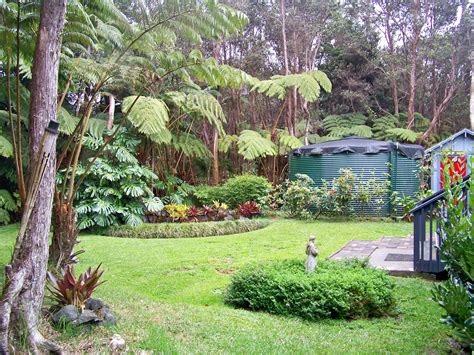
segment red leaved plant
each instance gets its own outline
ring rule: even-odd
[[[238,210],[240,215],[247,218],[251,218],[262,213],[258,205],[253,201],[248,201],[244,203],[243,203],[238,206]]]
[[[99,281],[104,271],[99,271],[101,263],[97,268],[93,270],[89,267],[84,273],[80,274],[77,279],[75,275],[74,266],[68,265],[61,279],[57,279],[54,275],[48,272],[49,285],[47,285],[47,289],[51,292],[53,299],[60,305],[73,305],[79,308],[83,308],[85,303],[91,296],[94,290],[106,281]]]

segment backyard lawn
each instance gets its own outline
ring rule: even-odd
[[[305,258],[304,250],[309,234],[314,233],[321,257],[327,257],[351,239],[377,239],[383,236],[405,236],[411,232],[412,224],[384,222],[339,222],[325,221],[307,222],[281,219],[273,221],[270,226],[260,230],[239,235],[188,239],[130,239],[82,235],[80,246],[87,252],[81,256],[80,269],[103,262],[107,282],[98,289],[96,296],[106,301],[118,315],[120,324],[115,328],[86,330],[78,337],[78,330],[66,329],[56,335],[56,339],[70,349],[88,351],[104,349],[111,334],[118,333],[125,339],[130,350],[153,350],[176,353],[291,353],[327,352],[331,353],[358,352],[366,353],[375,352],[412,353],[444,351],[446,346],[446,327],[439,323],[441,312],[437,305],[430,300],[432,283],[418,278],[395,278],[399,312],[398,317],[355,321],[328,320],[313,322],[234,309],[223,304],[223,293],[234,271],[248,262],[292,258]],[[8,261],[18,226],[0,227],[0,267]]]

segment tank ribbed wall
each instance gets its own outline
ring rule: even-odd
[[[305,174],[311,177],[315,182],[315,186],[321,186],[323,179],[329,181],[340,176],[339,169],[346,168],[351,168],[353,172],[365,181],[375,176],[380,181],[391,181],[390,190],[384,198],[385,202],[381,209],[377,211],[374,206],[367,206],[363,208],[357,205],[353,206],[356,212],[359,212],[369,216],[386,216],[390,214],[391,205],[390,202],[390,197],[393,191],[398,191],[400,195],[413,195],[418,189],[418,180],[416,171],[418,168],[417,161],[402,156],[396,152],[390,153],[366,154],[346,153],[327,155],[301,156],[289,155],[289,179],[294,180],[296,174]]]

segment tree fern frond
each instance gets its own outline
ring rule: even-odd
[[[264,137],[259,133],[255,131],[249,130],[243,130],[239,136],[238,143],[239,153],[247,160],[253,160],[260,157],[271,156],[275,155],[277,150],[275,144],[271,140]]]
[[[131,106],[135,100],[137,96],[129,96],[124,99],[122,105],[124,112],[129,112],[128,116],[128,120],[137,128],[139,132],[154,138],[160,137],[164,132],[168,131],[167,126],[169,119],[168,108],[164,101],[160,99],[148,97],[139,97],[132,109]]]
[[[238,136],[234,135],[227,135],[227,134],[219,138],[218,144],[218,148],[219,152],[226,153],[227,153],[232,145],[238,142]]]
[[[408,142],[414,143],[417,139],[419,134],[409,129],[403,128],[391,128],[393,129],[388,129],[385,134],[392,135],[396,138],[393,140]]]
[[[7,158],[11,157],[13,154],[13,146],[8,139],[0,135],[0,156]]]

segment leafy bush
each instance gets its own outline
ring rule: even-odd
[[[225,202],[232,208],[236,208],[240,204],[250,201],[261,203],[265,202],[271,190],[271,185],[265,177],[253,175],[240,175],[229,179],[221,186],[198,186],[194,194],[200,205],[210,205],[215,201]]]
[[[289,260],[249,265],[233,275],[230,286],[225,297],[225,302],[231,305],[252,310],[284,315],[295,315],[309,320],[324,318],[343,318],[347,319],[358,318],[378,317],[390,314],[395,305],[395,299],[393,293],[394,284],[383,271],[370,268],[359,261],[351,262],[322,261],[315,273],[305,273],[304,263],[300,261]]]
[[[238,206],[238,211],[240,215],[247,218],[251,218],[261,214],[261,211],[258,205],[253,201],[248,201]]]
[[[213,222],[191,223],[168,223],[144,224],[135,227],[131,226],[117,226],[111,227],[106,231],[106,235],[115,237],[138,238],[187,238],[202,237],[224,235],[243,233],[263,228],[269,225],[269,221],[262,219],[255,219],[253,220],[245,220],[225,221]]]
[[[340,169],[340,176],[330,181],[322,180],[321,186],[315,187],[315,183],[309,176],[302,174],[295,174],[296,179],[291,181],[287,180],[280,186],[275,189],[276,193],[273,197],[272,206],[280,206],[293,217],[302,218],[318,218],[321,214],[332,215],[341,215],[348,216],[354,212],[354,207],[358,204],[362,209],[362,213],[373,207],[378,213],[386,202],[385,197],[389,190],[389,182],[385,180],[381,180],[374,176],[368,179],[364,179],[364,176],[355,174],[351,169]],[[310,212],[310,207],[313,212]]]
[[[313,197],[315,190],[313,186],[314,182],[309,176],[302,174],[296,174],[296,179],[292,181],[287,181],[284,187],[284,191],[282,195],[282,208],[289,213],[291,217],[302,218],[309,217],[310,215],[308,209],[313,202]]]
[[[154,184],[157,191],[157,194],[165,204],[185,204],[191,202],[191,196],[195,190],[194,186],[187,183],[181,179],[166,172],[164,181],[158,181]]]
[[[116,224],[125,223],[131,225],[138,225],[142,223],[145,211],[158,211],[163,208],[163,204],[159,198],[154,196],[150,188],[153,182],[157,177],[151,170],[141,165],[134,155],[140,141],[128,134],[123,128],[120,133],[108,147],[105,156],[96,160],[78,192],[76,209],[78,214],[78,225],[80,229],[84,229],[96,226],[105,227]],[[94,149],[100,146],[103,141],[103,138],[86,137],[84,143],[90,149]],[[63,178],[60,173],[59,179]],[[83,169],[80,165],[79,169]]]
[[[225,197],[225,201],[231,208],[235,208],[240,204],[250,201],[258,203],[262,203],[265,201],[271,190],[271,185],[265,177],[253,175],[241,175],[230,178],[223,186]]]
[[[354,200],[358,203],[361,208],[361,213],[364,214],[373,209],[379,216],[382,208],[386,203],[386,200],[390,185],[390,181],[386,180],[381,180],[375,176],[375,172],[372,171],[369,178],[365,179],[363,175],[356,177],[354,189]]]
[[[99,281],[104,271],[99,271],[100,265],[95,269],[93,271],[90,267],[76,278],[74,268],[74,266],[68,265],[61,279],[58,280],[52,273],[48,273],[48,277],[49,285],[46,286],[51,293],[52,297],[60,306],[68,305],[72,305],[82,309],[85,303],[91,296],[95,289],[106,281]]]
[[[225,203],[227,197],[224,190],[223,186],[216,186],[200,185],[195,188],[194,195],[197,200],[197,203],[201,206],[208,206],[212,205],[216,201],[224,201]]]
[[[18,211],[18,205],[19,201],[8,191],[4,189],[0,189],[0,224],[6,224],[10,223],[11,217],[11,213]]]
[[[450,326],[454,331],[454,336],[466,348],[474,349],[474,229],[472,224],[474,219],[473,209],[474,205],[474,185],[470,178],[463,192],[463,185],[455,182],[453,187],[446,187],[445,218],[439,218],[444,233],[440,249],[441,259],[449,276],[449,280],[445,283],[435,286],[434,293],[434,298],[445,311],[442,321]],[[444,180],[448,181],[449,177]]]

